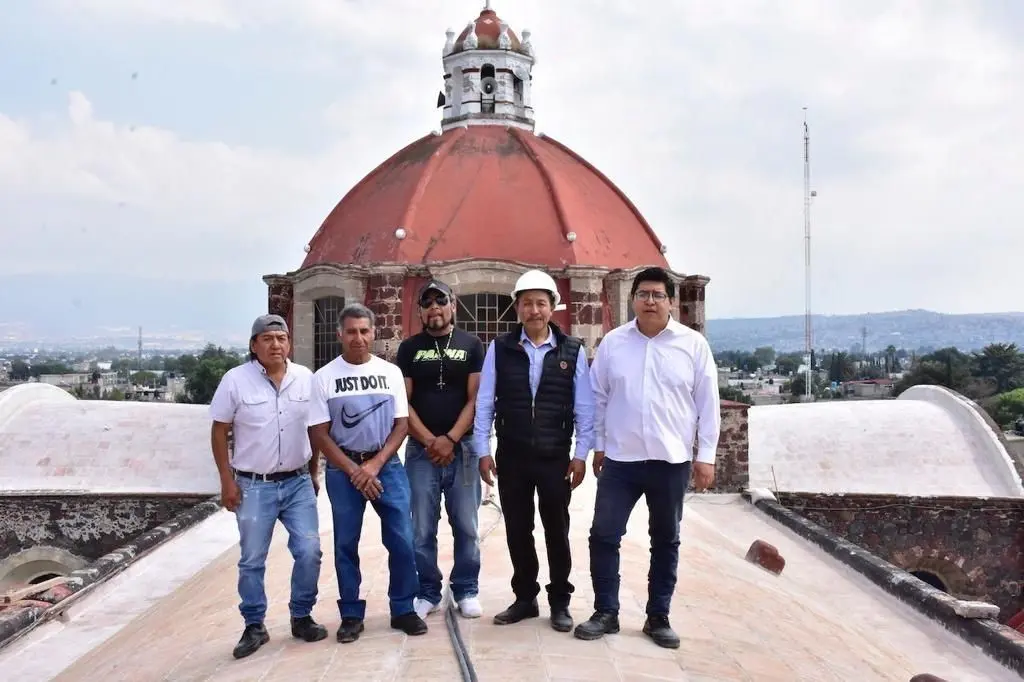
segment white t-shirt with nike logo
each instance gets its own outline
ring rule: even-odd
[[[395,365],[377,356],[372,356],[368,362],[356,365],[349,363],[340,356],[314,373],[309,418],[309,426],[330,422],[330,434],[337,445],[345,452],[376,452],[381,448],[393,429],[395,419],[408,417],[408,402],[402,371]]]

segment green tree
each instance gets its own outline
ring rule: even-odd
[[[765,346],[755,349],[753,356],[761,367],[769,366],[775,363],[776,357],[776,353],[773,347],[769,346]]]
[[[802,355],[799,353],[784,353],[776,356],[775,360],[777,371],[782,375],[787,376],[795,372],[802,363]]]
[[[198,404],[209,404],[223,375],[230,369],[240,364],[242,360],[237,354],[227,351],[220,347],[211,344],[206,347],[195,365],[187,375],[185,387],[186,395],[183,401]]]
[[[151,387],[156,387],[158,378],[156,374],[150,371],[132,372],[131,378],[132,384],[137,385]]]
[[[28,364],[22,360],[17,359],[12,361],[12,365],[10,373],[10,378],[15,381],[26,381],[30,378],[31,374],[30,368]]]
[[[894,393],[898,395],[914,385],[941,385],[966,395],[974,367],[972,357],[963,353],[954,347],[950,347],[937,350],[921,357],[913,367],[895,387]]]
[[[994,397],[989,408],[989,412],[993,419],[1003,428],[1011,428],[1016,420],[1024,416],[1024,388],[1019,388]]]
[[[974,374],[979,377],[994,380],[997,393],[1005,393],[1014,389],[1024,386],[1024,358],[1015,343],[993,343],[983,348],[981,352],[974,354],[975,369]]]
[[[749,404],[753,404],[753,400],[741,390],[739,388],[731,386],[728,386],[720,388],[720,399]]]

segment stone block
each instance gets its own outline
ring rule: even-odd
[[[759,566],[772,573],[780,575],[785,566],[785,560],[779,553],[776,547],[762,540],[758,539],[752,543],[746,555],[746,560]]]
[[[74,592],[71,587],[65,584],[57,585],[47,590],[38,597],[40,599],[48,602],[54,604],[64,600]]]
[[[997,619],[1000,609],[996,605],[980,601],[970,601],[956,600],[953,605],[953,609],[956,614],[964,618],[977,619]]]

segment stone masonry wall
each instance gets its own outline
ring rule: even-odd
[[[40,495],[31,497],[13,496],[0,496],[0,560],[21,551],[40,545],[63,549],[90,561],[117,549],[136,536],[145,532],[208,498],[162,498],[131,496],[70,496]]]
[[[583,339],[586,345],[588,357],[592,358],[595,349],[603,335],[604,314],[602,298],[603,282],[599,276],[591,277],[574,277],[570,279],[570,300],[568,305],[571,323],[571,333]]]
[[[376,338],[373,352],[392,362],[403,338],[402,296],[404,285],[404,274],[399,272],[391,273],[385,272],[371,275],[367,281],[366,304],[376,316]]]
[[[691,276],[683,279],[680,284],[678,297],[679,307],[678,318],[680,322],[704,334],[706,325],[705,312],[705,289],[707,282],[707,278],[696,276]]]
[[[268,283],[268,313],[280,315],[285,318],[289,330],[293,329],[293,286],[290,280],[283,278],[276,278]]]
[[[946,497],[920,498],[868,495],[832,495],[801,493],[776,493],[780,503],[839,536],[909,572],[926,571],[939,577],[955,597],[988,601],[1000,607],[999,620],[1004,623],[1024,608],[1024,499],[990,499]]]
[[[721,401],[721,430],[716,458],[714,491],[719,492],[739,492],[745,489],[749,481],[748,459],[749,461],[748,415],[749,405],[731,401]]]

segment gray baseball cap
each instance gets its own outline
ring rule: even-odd
[[[269,331],[283,331],[288,333],[288,328],[286,322],[282,316],[274,314],[266,314],[256,318],[252,326],[250,338],[254,338],[260,334]]]

